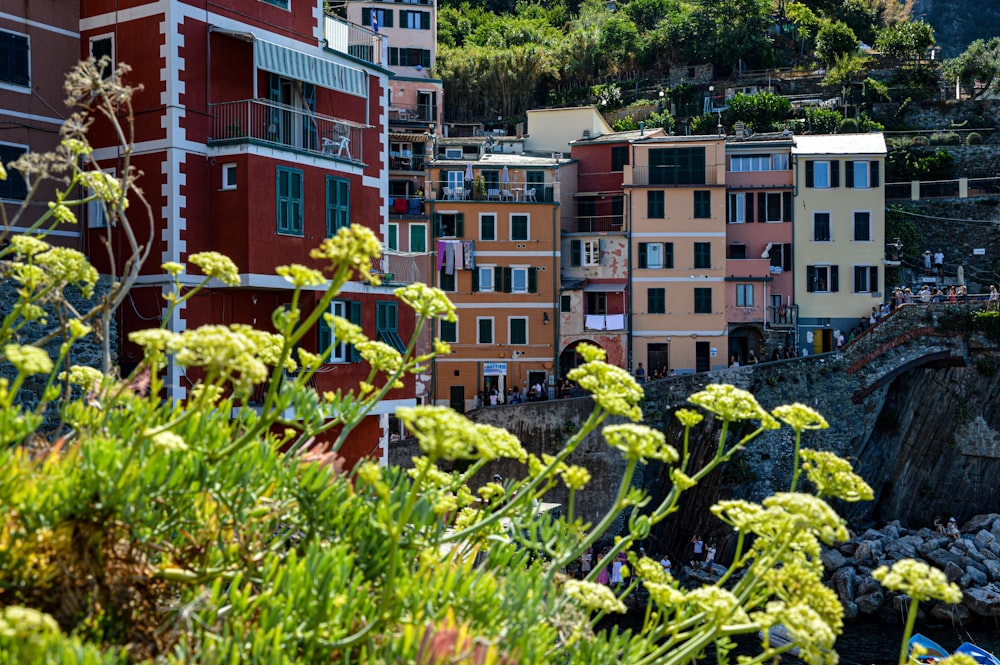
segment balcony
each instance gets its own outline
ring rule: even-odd
[[[406,285],[418,282],[429,284],[432,278],[432,253],[417,254],[401,253],[388,249],[384,249],[381,257],[371,259],[371,272],[380,276],[384,285]]]
[[[623,214],[613,215],[578,216],[571,228],[570,232],[583,233],[620,232],[623,230]]]
[[[631,183],[626,178],[626,184],[641,186],[649,186],[678,187],[695,188],[699,186],[724,184],[724,180],[717,177],[719,170],[716,165],[707,165],[705,174],[690,174],[699,177],[675,178],[672,173],[668,174],[666,170],[677,168],[670,166],[634,166],[631,170]],[[692,182],[696,180],[701,182]]]
[[[406,125],[413,126],[417,125],[425,127],[429,124],[437,124],[437,107],[433,104],[414,104],[394,103],[389,106],[388,113],[389,123],[393,125]]]
[[[249,99],[237,101],[209,104],[209,110],[212,120],[212,131],[208,145],[224,145],[251,143],[287,148],[299,152],[362,164],[363,132],[366,126],[346,120],[311,112],[307,110],[261,99]]]
[[[434,190],[438,201],[487,201],[525,203],[551,203],[558,200],[559,195],[558,184],[550,185],[512,180],[506,183],[487,183],[483,189],[479,189],[472,181],[466,181],[461,185],[453,185],[444,181],[439,181],[434,184]]]
[[[343,53],[360,60],[381,66],[386,62],[387,38],[364,27],[331,15],[326,15],[324,23],[324,38],[328,49],[338,52]]]
[[[390,162],[389,166],[391,171],[401,171],[411,173],[418,172],[423,173],[426,163],[424,154],[414,154],[410,151],[390,151]]]
[[[798,309],[797,305],[783,305],[779,306],[768,306],[767,311],[767,321],[768,327],[775,329],[791,329],[797,327]]]

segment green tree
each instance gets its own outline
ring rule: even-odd
[[[768,32],[771,22],[769,0],[703,0],[692,15],[694,30],[688,46],[690,52],[698,60],[726,66],[736,66],[741,60],[751,68],[770,66],[773,62],[773,52]]]
[[[811,134],[835,134],[843,119],[842,114],[838,111],[830,109],[818,107],[807,108],[805,115],[805,124],[807,132]]]
[[[742,122],[758,133],[780,129],[785,121],[791,117],[791,103],[786,97],[769,92],[764,91],[751,95],[739,93],[728,101],[727,121],[731,122]]]
[[[942,66],[942,74],[949,83],[953,85],[957,82],[961,84],[965,90],[975,97],[985,94],[1000,94],[1000,37],[994,37],[986,41],[979,39],[972,42],[964,52],[955,58],[946,60]],[[977,89],[974,81],[981,81],[984,85]]]
[[[911,61],[918,60],[935,42],[934,32],[932,27],[924,21],[909,21],[888,26],[879,32],[875,46],[881,52],[889,56]]]
[[[838,57],[847,54],[852,54],[858,50],[859,42],[851,28],[839,21],[825,21],[819,29],[816,39],[816,53],[821,62],[828,65],[835,62]]]

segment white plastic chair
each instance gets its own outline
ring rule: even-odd
[[[537,202],[536,199],[535,188],[526,188],[525,193],[525,201]]]

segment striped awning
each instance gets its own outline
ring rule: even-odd
[[[291,49],[256,38],[254,42],[254,55],[256,67],[288,78],[311,83],[324,88],[336,90],[360,97],[366,97],[366,76],[363,71],[299,51]]]
[[[389,138],[391,141],[410,142],[415,142],[424,143],[428,141],[428,137],[426,134],[416,133],[403,133],[389,132]]]

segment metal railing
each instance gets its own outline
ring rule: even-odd
[[[403,123],[425,124],[437,122],[437,109],[436,105],[430,104],[416,104],[392,103],[389,107],[388,112],[389,122],[394,124]]]
[[[364,125],[346,120],[314,113],[309,110],[260,99],[243,100],[210,104],[209,109],[212,120],[212,131],[209,144],[255,142],[285,147],[310,153],[361,163]]]
[[[387,38],[369,29],[332,15],[326,15],[324,23],[324,37],[328,48],[377,65],[382,65],[386,61],[387,43]]]
[[[769,326],[773,328],[793,328],[797,325],[798,311],[798,305],[767,306],[767,321]]]
[[[397,170],[413,172],[420,171],[424,171],[426,162],[424,154],[408,154],[404,151],[401,152],[393,151],[390,154],[390,170]]]
[[[890,200],[917,200],[939,198],[965,198],[977,196],[993,196],[1000,195],[1000,177],[986,177],[982,178],[961,178],[948,180],[887,183],[885,187],[885,199]]]
[[[460,186],[451,184],[445,181],[439,181],[434,185],[437,201],[488,201],[534,203],[551,203],[558,199],[558,185],[548,185],[518,181],[503,183],[488,184],[481,189],[471,181],[466,181]]]
[[[677,171],[676,167],[664,166],[655,166],[651,167],[646,165],[632,167],[632,185],[661,185],[667,187],[695,187],[699,185],[709,185],[722,184],[716,176],[717,165],[708,164],[702,178],[692,178],[702,181],[689,183],[675,182],[675,176],[673,171]]]
[[[385,249],[380,257],[371,259],[371,272],[380,276],[383,284],[411,284],[417,282],[430,283],[432,276],[432,262],[430,253],[413,254],[397,252],[389,249]]]
[[[616,215],[584,216],[579,216],[575,218],[575,223],[572,227],[577,233],[596,232],[613,232],[622,231],[624,218],[622,214]]]

